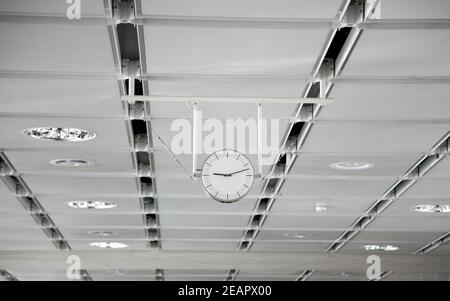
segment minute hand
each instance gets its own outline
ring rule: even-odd
[[[233,172],[229,174],[230,176],[241,172],[249,170],[249,168],[241,170],[234,172]]]

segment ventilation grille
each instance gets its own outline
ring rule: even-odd
[[[379,200],[378,200],[361,215],[350,227],[350,228],[340,235],[337,240],[327,247],[326,252],[338,252],[343,246],[363,229],[366,227],[390,205],[400,197],[420,179],[426,175],[432,167],[438,163],[449,153],[450,133],[447,133],[432,149],[429,154],[421,157],[404,175],[404,176],[388,189]],[[423,251],[429,252],[431,250],[437,247],[439,245],[432,245],[432,243],[417,251],[417,253],[423,254]]]
[[[315,270],[311,270],[307,269],[308,270],[303,271],[300,276],[295,280],[297,281],[305,281],[315,273]]]
[[[70,246],[54,223],[50,217],[25,183],[21,176],[17,173],[12,165],[6,157],[4,153],[0,153],[0,168],[1,172],[0,176],[6,185],[16,197],[17,199],[23,206],[43,232],[50,238],[57,249],[63,251],[67,251],[71,250]]]

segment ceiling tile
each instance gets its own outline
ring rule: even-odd
[[[44,16],[53,15],[66,15],[66,11],[69,6],[65,1],[53,0],[41,0],[37,1],[33,0],[15,0],[13,1],[2,1],[0,4],[0,11],[3,13],[34,15],[40,15]],[[90,0],[88,1],[83,1],[83,4],[81,6],[81,17],[98,16],[105,16],[105,10],[102,0]]]
[[[443,84],[431,84],[427,85],[419,84],[353,84],[339,83],[332,88],[331,96],[334,100],[334,103],[323,107],[318,119],[325,120],[329,119],[334,120],[368,120],[372,119],[391,120],[421,120],[442,118],[447,119],[450,114],[450,104],[446,99],[450,92],[450,86]]]
[[[49,114],[90,115],[122,116],[124,113],[120,99],[119,88],[116,80],[110,79],[40,79],[18,78],[0,78],[0,89],[2,92],[0,95],[0,112],[5,113]]]
[[[204,28],[157,26],[145,26],[145,33],[147,72],[157,74],[213,74],[240,75],[245,74],[268,75],[289,75],[310,76],[319,54],[326,40],[328,30],[324,29],[318,30],[281,29],[219,28]],[[202,52],[198,49],[208,49],[208,52]]]
[[[313,2],[304,0],[250,0],[244,1],[234,0],[230,0],[225,3],[219,0],[187,0],[180,2],[173,0],[147,0],[143,2],[143,15],[161,15],[179,17],[179,16],[194,17],[223,17],[246,18],[305,18],[309,19],[313,18],[334,18],[341,4],[341,0],[317,0]]]
[[[338,121],[317,121],[313,126],[307,140],[302,148],[303,152],[334,152],[338,153],[347,152],[367,152],[374,153],[378,152],[401,153],[418,153],[417,159],[421,153],[430,151],[431,147],[448,132],[450,124],[446,123],[436,123],[430,122],[426,123],[408,122],[382,121],[360,122]]]
[[[450,32],[449,30],[367,30],[360,38],[358,43],[345,67],[343,74],[347,76],[450,76],[450,65],[434,59],[444,57],[450,50],[450,46],[447,42],[447,38]]]
[[[0,29],[0,35],[3,41],[0,45],[0,53],[9,59],[0,61],[0,70],[16,71],[63,72],[104,72],[111,73],[115,71],[114,63],[107,28],[106,26],[82,25],[31,24],[11,23],[3,23]]]

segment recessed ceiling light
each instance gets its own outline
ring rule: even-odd
[[[90,231],[92,232],[88,232],[88,235],[99,237],[107,237],[114,236],[115,233],[110,231]]]
[[[81,159],[56,159],[51,161],[50,160],[50,164],[60,167],[82,167],[91,166],[95,164],[93,161]]]
[[[127,274],[127,272],[122,270],[108,270],[106,273],[109,275],[122,276],[126,274]]]
[[[374,164],[365,162],[349,161],[345,161],[347,162],[337,162],[330,164],[330,168],[338,170],[344,170],[353,171],[369,169],[374,167]]]
[[[426,205],[419,205],[411,207],[411,210],[414,211],[424,213],[450,213],[450,205],[440,205],[438,204],[434,205],[428,204],[424,204]]]
[[[395,251],[399,250],[399,247],[390,245],[366,245],[362,247],[367,251]]]
[[[68,203],[69,206],[73,208],[80,209],[110,209],[115,208],[118,206],[115,204],[110,202],[100,201],[73,201]]]
[[[315,209],[316,212],[318,213],[322,213],[327,211],[328,207],[324,204],[316,204]]]
[[[24,130],[23,133],[26,136],[41,140],[64,141],[70,141],[74,142],[79,141],[85,141],[93,139],[97,136],[94,132],[82,129],[74,128],[69,128],[47,127],[39,127],[37,128],[32,128]]]
[[[104,248],[115,249],[119,249],[128,247],[128,245],[123,243],[115,242],[93,242],[89,244],[92,247]]]
[[[309,237],[308,235],[301,233],[285,233],[282,235],[288,238],[295,239],[300,239]]]

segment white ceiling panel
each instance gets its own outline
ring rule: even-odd
[[[444,63],[438,58],[445,58],[450,50],[450,46],[447,42],[450,30],[367,30],[361,37],[358,42],[358,46],[354,50],[351,57],[347,63],[343,74],[349,76],[450,76],[450,64]]]
[[[101,152],[83,151],[77,152],[64,150],[43,152],[38,156],[34,156],[35,153],[30,151],[12,152],[6,152],[5,154],[18,172],[23,174],[32,173],[67,174],[88,175],[92,173],[105,173],[121,175],[125,177],[131,177],[135,173],[130,152]],[[67,167],[55,166],[49,162],[57,159],[81,159],[94,162],[95,164],[91,166]]]
[[[429,178],[450,178],[450,157],[448,156],[447,156],[436,165],[427,173],[426,177]]]
[[[255,241],[252,247],[252,251],[267,251],[290,252],[322,252],[327,248],[327,243],[315,243],[293,242],[273,242]]]
[[[107,215],[113,213],[142,213],[139,197],[131,197],[127,198],[123,197],[93,197],[89,196],[85,197],[67,196],[61,196],[43,195],[38,197],[39,201],[42,205],[48,212],[55,213],[91,215],[93,216],[98,215]],[[115,208],[105,210],[75,209],[68,206],[68,203],[72,201],[78,201],[80,200],[99,201],[112,202],[118,206]]]
[[[0,89],[2,92],[0,95],[0,112],[17,113],[71,114],[75,115],[80,114],[91,114],[111,116],[119,116],[123,115],[123,111],[117,81],[110,79],[43,79],[11,78],[0,78]]]
[[[450,226],[450,219],[446,216],[438,216],[433,217],[427,216],[402,217],[392,216],[379,216],[370,224],[369,228],[374,231],[391,231],[389,230],[398,231],[425,232],[429,232],[436,233],[436,237],[438,237],[438,233],[448,231]],[[433,234],[429,237],[432,238]]]
[[[15,241],[38,241],[42,240],[47,242],[49,239],[40,228],[36,224],[35,228],[17,228],[13,225],[6,227],[2,227],[0,230],[0,240]]]
[[[11,250],[18,251],[54,251],[57,249],[48,238],[41,240],[37,241],[33,240],[0,240],[0,250],[3,251],[13,251]]]
[[[304,198],[286,197],[280,196],[274,203],[271,209],[271,214],[280,216],[287,215],[312,216],[357,216],[364,212],[370,204],[374,202],[375,198],[365,198],[351,197],[347,198],[343,196],[337,198],[332,196],[328,197],[307,196]],[[326,208],[326,212],[316,213],[316,205],[325,206]],[[283,193],[287,194],[288,190]]]
[[[227,74],[292,75],[309,76],[313,70],[314,65],[325,42],[328,33],[328,29],[316,30],[280,29],[214,28],[169,27],[159,26],[155,27],[145,26],[145,33],[147,72],[152,73],[187,74]],[[201,52],[200,49],[208,49],[208,52]]]
[[[12,194],[12,193],[8,188],[2,181],[0,184],[0,195],[2,199],[2,201],[5,196],[11,196]]]
[[[143,215],[135,214],[119,214],[115,213],[106,215],[107,214],[89,214],[89,215],[80,213],[78,214],[71,214],[53,213],[51,216],[54,222],[62,227],[78,227],[82,226],[84,228],[91,227],[107,227],[114,226],[118,224],[124,227],[142,227],[144,224]],[[99,238],[100,240],[104,240],[106,238]]]
[[[322,108],[319,119],[333,119],[346,120],[350,119],[359,120],[371,119],[412,120],[446,118],[450,115],[450,105],[446,98],[450,93],[450,85],[431,85],[399,84],[353,84],[339,83],[333,87],[331,95],[335,102]]]
[[[318,154],[304,153],[299,155],[289,174],[289,177],[305,177],[309,176],[314,177],[339,177],[343,178],[348,177],[351,179],[352,177],[363,178],[376,177],[391,178],[395,179],[403,175],[418,159],[417,155],[394,156],[384,155],[348,154],[334,155],[324,154],[322,155]],[[373,164],[374,168],[363,170],[337,170],[330,168],[330,164],[338,162],[365,162]]]
[[[312,230],[298,232],[294,232],[286,230],[270,230],[264,226],[264,227],[257,237],[257,241],[278,241],[294,243],[308,243],[322,241],[334,241],[342,232],[336,231],[310,231]],[[289,234],[301,234],[307,236],[303,238],[297,238],[286,236]]]
[[[91,241],[76,240],[72,240],[69,242],[71,247],[74,252],[79,251],[98,251],[99,253],[100,254],[106,252],[121,252],[135,250],[148,250],[148,247],[146,242],[142,241],[122,241],[122,242],[127,244],[128,246],[129,247],[118,249],[103,249],[95,247],[91,247],[90,245]],[[114,240],[110,240],[102,238],[100,238],[96,241],[102,242],[103,241],[114,242]],[[130,255],[131,257],[131,252]],[[106,256],[108,255],[103,255]]]
[[[116,239],[120,241],[123,240],[135,240],[142,239],[146,237],[146,231],[143,229],[131,229],[127,228],[123,229],[99,228],[98,226],[94,226],[90,229],[84,228],[77,228],[61,227],[60,229],[64,236],[68,241],[75,240],[81,240],[85,239],[94,240],[99,240],[107,238],[112,240]],[[105,232],[112,233],[112,235],[107,237],[97,236],[89,233],[92,232]]]
[[[202,215],[172,214],[164,214],[160,216],[160,222],[161,228],[170,227],[201,227],[205,228],[214,227],[221,227],[225,228],[230,227],[235,227],[244,228],[247,224],[250,218],[250,215],[214,215],[210,214],[206,215]]]
[[[296,195],[307,196],[317,196],[325,198],[342,197],[348,196],[349,197],[354,197],[358,196],[363,197],[373,197],[374,199],[382,195],[389,186],[392,185],[392,181],[386,180],[378,180],[368,181],[362,180],[357,182],[355,186],[355,181],[351,180],[299,180],[287,179],[283,187],[283,195],[286,196]]]
[[[135,179],[131,178],[123,178],[75,177],[40,176],[34,175],[28,175],[23,177],[30,189],[37,195],[42,194],[57,194],[55,195],[78,196],[112,195],[123,195],[138,194]]]
[[[382,19],[446,19],[450,18],[450,2],[446,0],[429,0],[425,1],[419,0],[380,0],[381,4],[381,11],[380,11]]]
[[[169,229],[161,229],[161,236],[165,241],[181,239],[188,240],[192,239],[193,240],[209,239],[214,240],[232,240],[239,241],[241,238],[244,230],[228,230],[206,229]]]
[[[317,1],[295,0],[246,0],[242,1],[236,0],[231,0],[224,2],[220,0],[187,0],[183,1],[171,0],[145,0],[143,3],[143,15],[161,15],[179,17],[179,16],[194,17],[223,17],[246,18],[304,18],[308,19],[315,18],[326,18],[330,19],[334,18],[342,2],[341,0],[321,0]]]
[[[442,199],[447,198],[448,200],[450,193],[450,187],[448,184],[448,179],[435,179],[431,180],[426,178],[421,178],[418,182],[405,192],[403,197],[408,198],[412,198],[416,199],[421,198],[425,200],[429,200],[435,198]]]
[[[188,178],[184,179],[175,179],[158,179],[157,184],[158,195],[165,196],[180,196],[178,197],[195,196],[201,197],[206,194],[200,181],[197,181],[197,183],[192,183]],[[256,179],[253,185],[248,194],[248,197],[255,196],[259,195],[262,189],[262,184],[259,184]],[[172,189],[177,186],[176,190]]]
[[[5,228],[12,227],[25,228],[29,228],[33,229],[38,227],[36,223],[33,219],[29,214],[28,215],[24,209],[22,212],[6,212],[0,211],[0,226]]]
[[[203,242],[193,241],[185,241],[181,242],[169,241],[162,241],[162,250],[167,250],[174,251],[178,250],[201,251],[233,251],[237,250],[238,244],[233,241],[217,241],[209,242],[201,241]]]
[[[129,149],[129,143],[127,137],[127,133],[124,120],[115,119],[108,119],[104,118],[100,119],[90,118],[72,118],[68,117],[64,118],[60,117],[56,118],[42,118],[2,117],[0,120],[0,128],[9,129],[0,133],[0,148],[20,148],[24,147],[43,148],[63,148],[70,149],[74,147],[87,148],[91,147],[112,148],[122,148]],[[87,141],[60,143],[62,142],[36,140],[22,135],[23,130],[35,127],[60,127],[79,128],[94,131],[97,135],[95,139]]]
[[[159,96],[198,96],[237,97],[301,97],[306,84],[305,79],[285,78],[280,79],[274,78],[260,78],[256,79],[246,78],[238,78],[232,77],[228,78],[206,77],[199,77],[195,78],[185,77],[172,77],[164,78],[152,78],[150,91],[152,95]]]
[[[305,152],[369,152],[418,153],[418,158],[421,153],[429,151],[433,145],[447,133],[450,127],[450,123],[426,123],[406,122],[384,121],[360,122],[345,122],[319,121],[314,124],[308,137],[302,149]]]
[[[0,11],[3,13],[17,14],[50,16],[55,15],[66,15],[66,11],[69,5],[65,1],[55,0],[41,0],[37,1],[33,0],[5,0],[0,2]],[[83,1],[81,8],[81,17],[98,16],[105,16],[105,10],[102,0],[90,0],[88,1]]]
[[[339,229],[345,229],[349,227],[353,222],[355,218],[353,217],[341,217],[333,216],[335,217],[323,216],[291,216],[269,215],[264,223],[264,227],[270,229],[270,228],[285,229],[325,229],[329,230],[330,228]]]
[[[341,250],[341,252],[346,253],[360,253],[367,254],[367,256],[375,254],[381,256],[384,254],[412,254],[423,245],[419,243],[408,243],[400,242],[390,243],[388,244],[393,245],[400,248],[396,251],[387,252],[385,251],[372,251],[374,250],[367,251],[363,248],[364,246],[373,243],[348,242]]]
[[[0,29],[0,35],[3,41],[0,45],[0,52],[4,58],[8,58],[0,61],[0,70],[17,71],[37,71],[74,72],[114,72],[115,70],[112,52],[108,32],[106,26],[78,25],[71,24],[65,25],[35,24],[23,24],[3,23]]]
[[[379,244],[386,243],[392,244],[399,243],[414,243],[418,244],[422,243],[424,245],[428,243],[432,240],[434,235],[437,237],[443,235],[443,232],[439,233],[419,232],[401,232],[390,230],[392,231],[366,231],[362,230],[359,234],[352,239],[356,242],[373,243]]]
[[[188,198],[177,195],[174,195],[170,197],[163,195],[158,197],[158,204],[159,212],[163,214],[170,213],[201,213],[212,212],[225,214],[238,213],[249,213],[253,211],[256,205],[257,197],[246,197],[238,202],[227,204],[215,201],[208,197],[206,193],[200,196],[193,196]]]

